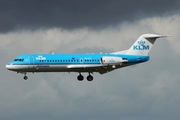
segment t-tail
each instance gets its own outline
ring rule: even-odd
[[[148,54],[151,49],[157,38],[167,37],[169,36],[164,35],[148,34],[144,34],[140,36],[137,40],[131,47],[130,49],[125,51],[116,52],[116,54],[121,53],[123,53],[124,52],[124,53],[132,55],[148,55]]]

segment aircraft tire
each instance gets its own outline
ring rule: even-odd
[[[80,81],[83,81],[84,77],[81,75],[80,75],[76,78]]]
[[[29,78],[26,76],[24,76],[24,80],[27,80]]]
[[[87,80],[90,81],[94,80],[93,79],[93,76],[89,75],[88,77],[87,75]]]

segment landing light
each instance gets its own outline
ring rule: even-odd
[[[113,64],[112,68],[116,68],[115,64],[114,66]]]

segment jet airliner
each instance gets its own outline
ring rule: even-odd
[[[85,72],[89,74],[87,77],[88,82],[93,80],[93,78],[92,74],[95,72],[102,74],[113,71],[113,70],[124,67],[141,63],[146,62],[149,60],[149,52],[157,38],[168,37],[163,35],[149,34],[142,34],[136,41],[128,50],[120,51],[112,53],[101,54],[27,54],[21,55],[15,58],[14,61],[8,63],[6,66],[7,69],[15,72],[24,74],[24,80],[28,80],[27,73],[30,72],[34,73],[37,72],[76,72],[80,74],[76,77],[80,82],[84,79],[83,75],[81,73]]]

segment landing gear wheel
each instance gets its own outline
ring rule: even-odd
[[[27,80],[29,78],[26,76],[24,76],[24,80]]]
[[[76,78],[80,81],[83,81],[84,77],[81,75],[80,75]]]
[[[90,81],[94,80],[93,79],[93,76],[89,75],[88,77],[87,75],[87,80]]]

